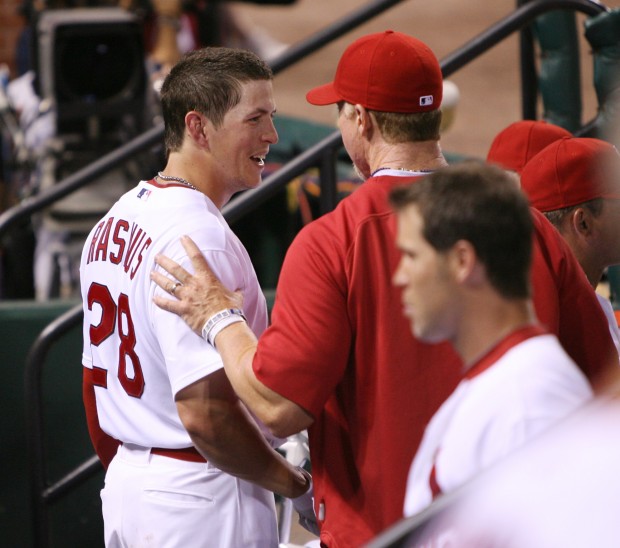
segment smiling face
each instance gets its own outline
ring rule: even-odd
[[[421,340],[431,343],[452,339],[456,330],[454,292],[456,287],[451,274],[449,262],[450,252],[440,253],[423,237],[423,220],[416,205],[409,205],[397,213],[397,238],[396,243],[401,252],[401,258],[393,277],[394,285],[402,288],[403,312],[410,321],[412,333]]]
[[[220,126],[216,127],[211,123],[207,123],[208,131],[209,153],[211,158],[210,177],[223,183],[226,191],[230,196],[239,191],[256,188],[260,183],[265,160],[271,145],[277,143],[278,136],[272,120],[276,110],[271,80],[255,80],[242,83],[241,101],[226,113]]]

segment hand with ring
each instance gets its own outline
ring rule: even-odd
[[[155,259],[155,263],[163,269],[164,273],[153,270],[150,275],[152,281],[169,294],[173,295],[176,299],[168,299],[156,294],[153,298],[156,305],[163,309],[176,314],[182,318],[198,335],[202,336],[202,329],[206,321],[216,313],[227,308],[243,308],[243,296],[241,292],[228,290],[219,280],[194,242],[189,237],[185,236],[180,240],[195,269],[193,275],[177,263],[163,255],[158,255]],[[181,284],[185,289],[176,296],[175,292]]]

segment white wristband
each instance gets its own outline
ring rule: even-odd
[[[214,341],[217,334],[231,324],[243,321],[247,321],[243,313],[243,311],[237,308],[232,308],[220,311],[209,318],[205,323],[202,329],[202,337],[210,344],[215,347]]]

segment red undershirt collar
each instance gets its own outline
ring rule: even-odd
[[[471,379],[486,370],[504,355],[510,349],[520,343],[530,338],[548,333],[540,325],[528,325],[517,329],[506,336],[497,343],[472,366],[464,373],[464,379]]]

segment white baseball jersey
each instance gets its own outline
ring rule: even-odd
[[[197,191],[181,186],[160,187],[153,181],[143,181],[119,200],[89,234],[83,251],[80,270],[82,295],[84,306],[84,330],[83,365],[94,370],[98,416],[102,429],[117,440],[145,447],[181,448],[193,445],[179,418],[174,397],[179,390],[223,367],[219,354],[176,315],[159,309],[153,302],[153,296],[158,292],[170,299],[149,277],[157,253],[165,254],[190,271],[194,270],[179,240],[184,233],[194,240],[223,284],[233,290],[241,289],[244,295],[244,311],[251,329],[258,335],[267,327],[266,303],[247,252],[210,199]]]
[[[620,354],[620,331],[618,325],[611,302],[608,299],[597,293],[596,295],[608,321],[609,329],[616,348]]]
[[[467,371],[462,381],[429,422],[409,473],[404,510],[406,516],[414,515],[428,506],[436,495],[452,491],[556,422],[569,414],[591,398],[592,392],[586,378],[564,351],[555,336],[543,333],[538,327],[527,327],[511,333]]]
[[[446,530],[455,541],[454,546],[477,546],[511,548],[533,547],[538,548],[618,548],[620,536],[620,521],[617,516],[620,505],[620,439],[614,434],[620,422],[620,401],[616,390],[615,398],[599,397],[519,451],[470,484],[451,510],[436,521],[434,538],[446,538]]]

